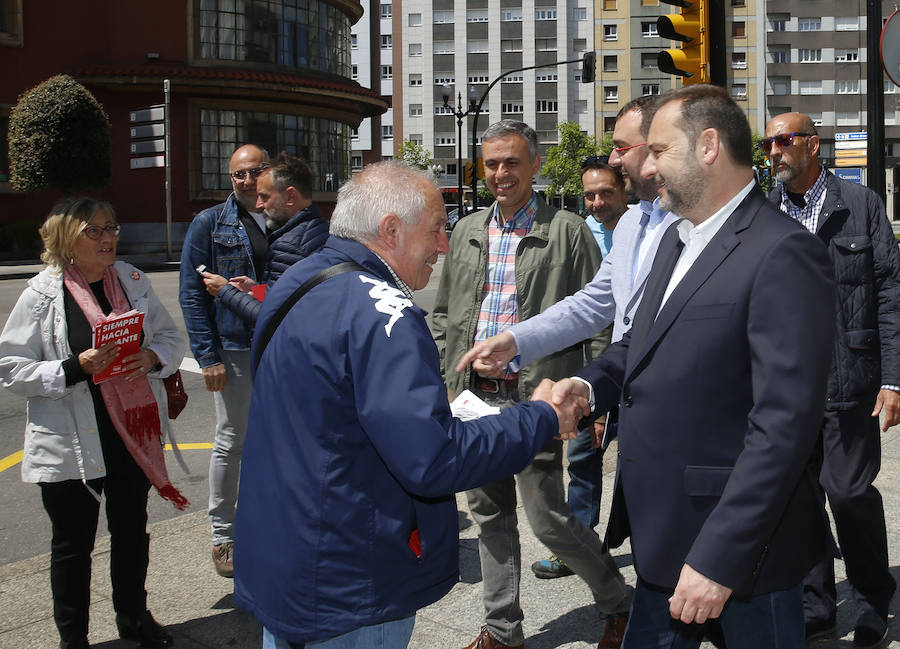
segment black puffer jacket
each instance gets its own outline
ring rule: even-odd
[[[840,410],[874,403],[875,396],[882,385],[900,385],[900,251],[880,197],[868,188],[837,178],[827,171],[826,195],[818,223],[818,234],[827,246],[832,260],[837,289],[837,327],[832,365],[828,386],[826,408],[830,410]],[[768,197],[780,205],[782,192],[778,186]]]
[[[293,264],[320,249],[329,235],[328,222],[323,219],[317,207],[313,204],[301,211],[280,228],[269,235],[269,245],[267,262],[260,280],[269,287]],[[262,303],[231,285],[225,285],[216,297],[227,307],[252,326],[255,324]]]

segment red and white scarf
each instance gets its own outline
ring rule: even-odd
[[[167,474],[161,441],[162,437],[158,406],[147,375],[132,380],[119,376],[99,384],[100,391],[111,420],[129,452],[161,497],[172,502],[177,509],[184,510],[190,503],[171,483]],[[81,271],[71,263],[65,268],[64,275],[65,286],[78,304],[92,328],[109,317],[103,313],[93,292]],[[103,290],[112,308],[111,315],[119,315],[132,310],[112,265],[105,269],[103,280]]]

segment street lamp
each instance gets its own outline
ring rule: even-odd
[[[457,218],[461,218],[464,214],[463,207],[463,169],[462,165],[463,127],[463,121],[466,116],[475,111],[478,98],[477,90],[471,85],[468,92],[469,108],[466,112],[462,110],[461,92],[458,96],[457,106],[453,114],[456,116],[458,128],[457,147],[458,209]],[[450,86],[446,84],[442,86],[442,91],[443,107],[450,108],[449,102],[452,92]],[[475,161],[473,158],[473,177],[475,173]]]

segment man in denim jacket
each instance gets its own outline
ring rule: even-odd
[[[243,145],[235,151],[230,161],[230,173],[234,191],[225,202],[198,213],[190,226],[182,249],[179,296],[192,352],[200,367],[208,390],[214,394],[217,421],[209,477],[210,489],[209,510],[212,532],[214,566],[221,576],[232,577],[233,530],[241,456],[246,430],[252,387],[250,371],[250,340],[252,328],[237,315],[207,293],[199,270],[205,270],[228,278],[244,275],[255,281],[266,260],[268,249],[264,216],[254,212],[257,201],[256,178],[268,165],[268,155],[255,145]]]

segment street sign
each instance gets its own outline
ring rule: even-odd
[[[846,149],[835,149],[835,157],[839,159],[841,158],[856,157],[861,157],[865,158],[867,155],[867,148],[858,148]]]
[[[853,168],[841,168],[834,171],[835,176],[842,179],[859,184],[862,184],[862,169],[858,167]]]
[[[848,132],[846,133],[835,133],[835,142],[852,141],[866,141],[868,137],[867,132]]]
[[[884,25],[881,34],[880,41],[880,45],[882,64],[884,71],[894,84],[900,86],[900,10],[895,10],[887,20]]]
[[[165,137],[156,139],[134,142],[131,143],[130,148],[132,154],[164,153],[165,149]]]
[[[130,112],[130,123],[147,122],[153,122],[165,120],[165,109],[164,105],[155,105],[148,108],[135,110]]]
[[[139,138],[164,137],[165,133],[165,127],[164,123],[157,123],[155,124],[151,124],[132,127],[130,129],[130,137],[133,139]]]
[[[153,155],[149,157],[141,157],[150,154],[166,154],[166,125],[164,121],[166,117],[166,105],[162,104],[129,112],[130,121],[133,125],[130,129],[130,152],[131,156],[130,169],[141,169],[161,167],[165,167],[165,155]]]
[[[846,158],[837,158],[835,161],[835,167],[850,167],[863,166],[867,165],[867,157],[848,157]]]
[[[834,146],[836,150],[849,149],[858,149],[866,146],[866,142],[857,140],[851,141],[843,140],[845,141],[835,141]]]
[[[165,167],[165,155],[158,155],[158,156],[134,158],[130,159],[130,169],[138,169],[160,167]]]

